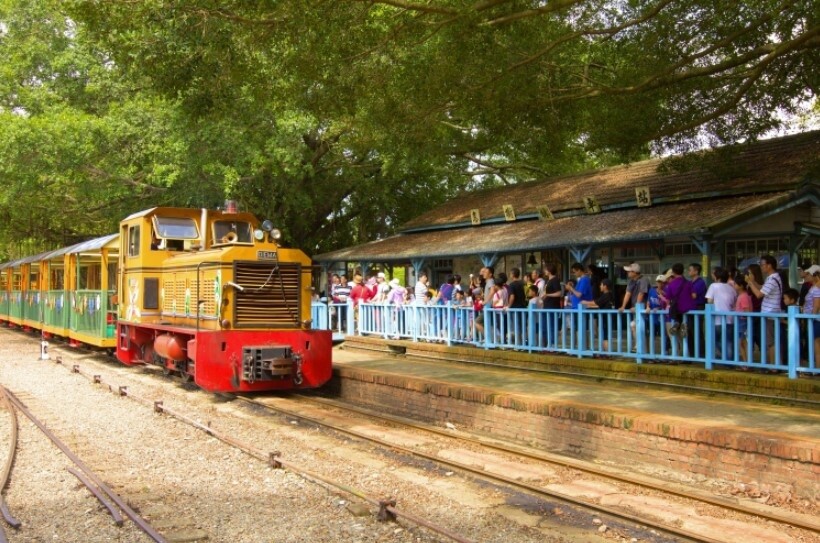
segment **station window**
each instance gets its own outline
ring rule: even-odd
[[[664,251],[667,257],[682,256],[699,256],[701,253],[693,243],[689,242],[682,242],[680,243],[666,243]]]
[[[129,228],[128,239],[128,253],[129,257],[135,257],[139,256],[140,252],[140,226],[136,225]]]
[[[733,240],[726,242],[726,266],[743,269],[751,263],[756,263],[760,256],[767,254],[778,255],[789,252],[788,240],[784,238],[765,238],[763,239]]]
[[[641,246],[623,247],[616,250],[616,260],[629,259],[636,260],[647,257],[655,257],[655,252],[652,246],[646,245],[639,245]]]

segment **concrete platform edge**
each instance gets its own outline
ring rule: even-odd
[[[503,393],[479,387],[433,381],[342,365],[334,369],[336,385],[342,398],[364,405],[441,424],[448,422],[476,431],[564,454],[592,460],[617,457],[624,467],[637,462],[673,472],[788,490],[794,495],[816,499],[816,482],[820,476],[820,442],[789,435],[731,427],[711,427],[677,417],[652,413],[529,397],[523,394]]]

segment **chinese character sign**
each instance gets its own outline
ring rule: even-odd
[[[652,205],[650,191],[648,186],[644,186],[642,187],[636,187],[635,189],[637,205],[639,207],[648,207]]]
[[[515,221],[516,219],[515,213],[513,207],[514,206],[507,204],[509,205],[504,205],[503,208],[504,216],[506,221]]]
[[[586,196],[583,200],[585,208],[587,213],[592,214],[601,212],[601,208],[594,196]]]
[[[545,221],[554,220],[554,216],[551,211],[549,207],[545,205],[542,205],[537,208],[540,221]]]

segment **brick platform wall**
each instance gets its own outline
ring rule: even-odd
[[[773,434],[759,435],[738,430],[700,426],[694,422],[678,419],[661,420],[643,413],[619,411],[562,402],[549,402],[470,387],[425,382],[402,376],[376,374],[357,368],[336,369],[334,384],[341,398],[362,405],[442,425],[447,422],[496,437],[520,442],[545,450],[584,458],[588,460],[601,459],[624,468],[638,463],[684,474],[698,475],[733,482],[754,483],[765,489],[790,492],[795,496],[816,499],[820,477],[820,452],[815,441],[790,439]]]

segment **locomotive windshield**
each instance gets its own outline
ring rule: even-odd
[[[214,235],[215,243],[227,243],[231,242],[248,243],[252,243],[252,229],[250,223],[241,221],[233,221],[219,220],[214,222]]]
[[[157,237],[161,238],[176,239],[188,239],[190,240],[199,238],[196,221],[191,218],[163,217],[154,217],[154,221]]]

